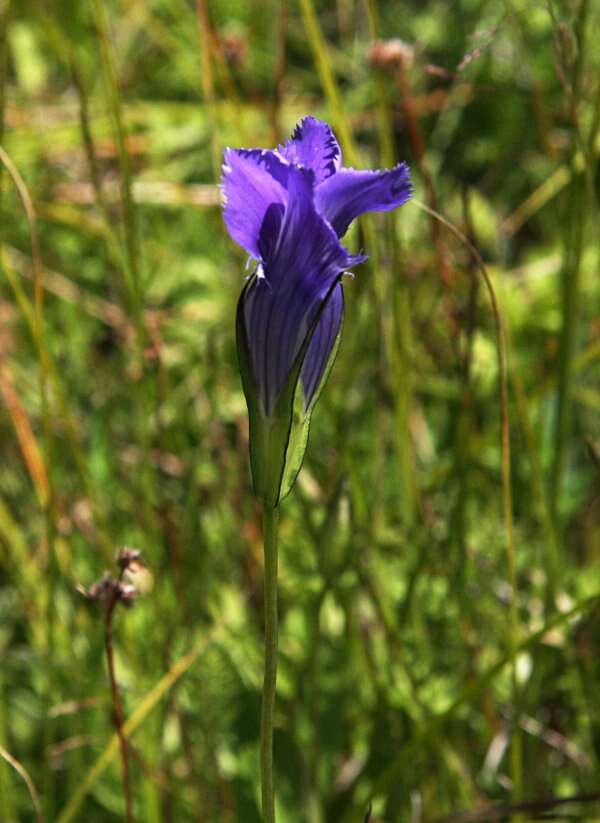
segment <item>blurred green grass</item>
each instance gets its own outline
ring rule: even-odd
[[[413,169],[417,197],[440,210],[480,248],[498,293],[508,339],[519,642],[515,706],[507,626],[511,590],[503,534],[498,374],[493,316],[469,253],[456,239],[414,206],[364,222],[349,237],[354,248],[366,247],[372,258],[345,287],[347,318],[337,363],[319,404],[299,485],[283,508],[281,531],[281,649],[274,746],[281,823],[361,821],[369,801],[381,822],[432,820],[519,796],[508,748],[516,723],[522,748],[522,800],[597,793],[600,749],[598,566],[600,558],[600,430],[597,132],[600,115],[599,56],[594,44],[600,9],[590,2],[544,4],[466,0],[456,3],[318,2],[312,28],[309,3],[162,0],[85,3],[2,0],[0,4],[0,142],[27,185],[36,213],[43,284],[43,338],[36,313],[30,231],[7,171],[1,176],[0,375],[0,746],[26,768],[40,794],[47,821],[108,821],[123,816],[123,795],[113,727],[100,607],[78,593],[99,578],[123,544],[141,548],[153,583],[132,610],[115,616],[115,646],[126,717],[135,719],[131,756],[137,821],[259,821],[257,744],[262,670],[262,559],[259,509],[250,495],[245,407],[236,365],[233,320],[246,262],[224,233],[218,202],[218,159],[224,145],[274,146],[306,112],[334,121],[348,157],[373,168],[406,158]],[[25,782],[0,759],[0,821],[36,820]],[[599,803],[578,803],[557,815],[597,820]],[[374,37],[401,38],[411,49],[387,52],[372,48]]]

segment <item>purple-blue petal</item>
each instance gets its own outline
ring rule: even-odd
[[[257,149],[242,150],[226,149],[224,155],[223,176],[223,189],[225,197],[224,218],[228,231],[234,241],[256,258],[262,257],[269,239],[274,232],[277,211],[282,212],[287,200],[286,186],[289,167],[275,152]],[[261,244],[261,230],[268,212],[268,222],[266,235]]]
[[[412,193],[412,188],[409,170],[406,163],[401,163],[392,169],[380,171],[358,170],[347,168],[342,169],[322,182],[316,189],[315,200],[317,208],[333,227],[339,238],[343,236],[354,219],[365,212],[374,211],[388,211],[399,207],[409,199]]]
[[[314,173],[316,185],[323,182],[337,171],[341,164],[341,149],[331,128],[328,124],[308,115],[299,122],[290,140],[286,141],[285,145],[279,147],[279,152],[289,163],[302,166],[309,169]]]
[[[264,255],[262,269],[246,296],[244,307],[247,337],[253,374],[264,411],[268,416],[283,388],[319,308],[344,270],[365,258],[353,256],[341,246],[334,232],[316,210],[313,199],[313,173],[302,168],[290,167],[288,179],[288,202],[279,223],[278,235],[269,245],[268,254]],[[311,357],[311,362],[320,362],[331,350],[325,326]],[[311,385],[318,377],[316,365],[310,372]]]
[[[303,364],[301,374],[304,393],[305,408],[309,408],[321,384],[329,359],[342,324],[344,309],[343,293],[341,284],[337,283],[334,287],[320,316],[311,338]]]

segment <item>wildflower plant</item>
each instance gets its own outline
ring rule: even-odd
[[[263,818],[268,823],[275,821],[272,769],[272,736],[276,675],[277,637],[277,528],[279,504],[292,489],[305,453],[312,413],[335,358],[341,333],[344,310],[342,279],[348,270],[368,259],[362,254],[353,254],[339,242],[354,219],[365,212],[394,210],[411,198],[410,174],[405,162],[384,171],[358,170],[342,167],[342,152],[330,125],[308,116],[299,123],[289,141],[274,150],[250,149],[226,149],[223,164],[224,218],[229,234],[257,263],[238,301],[236,328],[239,365],[249,414],[251,467],[254,490],[263,503],[263,533],[265,552],[265,671],[261,728],[261,769]]]

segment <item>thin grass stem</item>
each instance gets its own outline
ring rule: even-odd
[[[103,218],[111,253],[115,259],[119,261],[121,272],[126,265],[121,250],[119,241],[115,234],[108,205],[102,187],[102,182],[95,148],[90,119],[88,96],[82,74],[75,55],[74,50],[71,46],[71,54],[70,65],[72,78],[79,100],[79,119],[83,145],[97,208]]]
[[[400,466],[399,481],[399,499],[403,523],[410,529],[414,524],[416,509],[416,500],[418,496],[414,454],[410,428],[410,415],[413,403],[413,335],[408,286],[404,273],[401,269],[402,255],[401,243],[396,214],[393,212],[385,216],[388,237],[391,250],[391,265],[389,290],[396,297],[392,304],[392,313],[384,310],[387,300],[380,301],[382,310],[382,323],[390,326],[384,333],[388,346],[393,384],[394,406],[396,419],[395,442]],[[396,163],[391,106],[385,79],[378,71],[375,77],[377,97],[378,127],[381,161],[383,166],[391,167]],[[379,38],[380,25],[377,0],[366,0],[370,36],[373,42]]]
[[[564,238],[564,259],[561,283],[562,293],[562,324],[559,347],[559,380],[554,429],[554,451],[550,481],[549,501],[551,514],[556,528],[561,520],[561,496],[567,458],[567,443],[571,428],[574,374],[580,311],[581,265],[588,218],[595,199],[593,176],[595,165],[592,152],[587,150],[595,144],[595,116],[592,122],[591,132],[587,140],[583,137],[579,106],[585,61],[586,32],[589,13],[589,0],[582,0],[579,6],[574,27],[577,49],[570,76],[560,48],[557,48],[557,71],[562,79],[568,101],[573,139],[572,155],[574,163],[578,150],[583,156],[583,175],[573,180],[568,199],[566,228]],[[554,25],[555,39],[559,39],[556,33],[559,25],[554,14],[553,3],[549,1],[548,6]]]
[[[26,784],[30,797],[36,813],[36,819],[37,823],[45,823],[45,821],[39,796],[34,784],[28,772],[22,764],[0,745],[0,757],[16,771]]]
[[[140,341],[144,341],[142,310],[142,287],[139,268],[140,250],[137,221],[132,191],[132,179],[130,161],[126,143],[126,131],[123,115],[114,54],[109,35],[106,9],[102,0],[91,0],[96,33],[100,48],[101,67],[116,140],[120,174],[119,178],[126,254],[126,265],[124,269],[131,307]]]
[[[6,3],[0,5],[0,145],[3,145],[5,129],[6,87],[8,72],[8,31],[11,8],[10,0],[6,0]],[[0,214],[1,214],[3,191],[3,169],[0,167]],[[0,231],[2,224],[0,220]],[[3,238],[0,233],[0,240]]]
[[[102,0],[91,0],[96,34],[99,43],[103,77],[116,140],[119,163],[123,231],[125,250],[123,271],[129,293],[129,304],[136,333],[135,342],[139,373],[135,387],[137,404],[135,409],[143,459],[140,473],[141,501],[147,527],[154,535],[157,526],[154,505],[156,498],[156,484],[151,456],[152,442],[151,424],[147,409],[151,404],[154,388],[147,358],[148,333],[144,316],[144,291],[140,266],[140,243],[136,211],[132,190],[132,176],[126,141],[127,134],[124,120],[114,52],[109,35],[106,7]]]
[[[283,85],[286,68],[286,41],[287,7],[285,0],[274,0],[276,20],[275,62],[272,95],[272,103],[270,108],[272,139],[273,144],[278,144],[281,140],[281,131],[280,120],[283,92]]]
[[[211,27],[207,0],[196,0],[196,8],[201,58],[201,78],[202,92],[207,114],[212,163],[215,177],[219,176],[220,158],[219,131],[211,47]]]
[[[434,735],[443,733],[446,724],[452,720],[461,707],[472,702],[490,686],[507,665],[514,665],[518,654],[535,648],[554,629],[568,624],[573,618],[597,607],[600,601],[600,592],[584,598],[567,611],[555,613],[540,629],[521,639],[516,648],[509,650],[468,684],[444,711],[429,718],[416,732],[415,736],[389,767],[379,775],[373,786],[373,795],[387,792],[401,772],[416,754],[421,746]]]
[[[300,4],[304,23],[310,46],[314,55],[320,80],[330,106],[335,130],[339,133],[344,152],[350,164],[357,164],[357,154],[342,102],[341,96],[334,75],[325,40],[323,36],[314,6],[313,0],[300,0]]]
[[[156,706],[215,640],[225,627],[224,620],[214,625],[202,639],[195,643],[191,650],[177,660],[138,704],[135,709],[124,723],[122,729],[123,736],[129,740]],[[120,749],[118,735],[115,733],[79,784],[77,789],[56,819],[55,823],[70,823],[76,819],[86,797],[105,770],[117,755]]]
[[[49,715],[54,690],[55,590],[58,572],[54,546],[56,534],[53,483],[53,444],[52,425],[48,389],[50,371],[44,319],[44,292],[35,212],[32,200],[26,185],[18,170],[2,146],[0,144],[0,162],[9,174],[21,202],[28,226],[32,254],[34,286],[33,317],[36,338],[39,342],[39,392],[44,443],[44,459],[47,477],[46,494],[42,501],[44,520],[44,538],[47,561],[46,590],[46,652],[47,656],[46,689],[44,708],[44,740],[46,754],[51,744],[52,736],[52,724]],[[49,758],[44,756],[44,785],[48,817],[52,817],[54,811],[55,787]]]
[[[434,217],[447,229],[467,248],[478,268],[488,293],[496,330],[497,352],[499,375],[499,399],[501,419],[501,452],[503,515],[508,579],[511,589],[509,609],[509,647],[513,663],[512,667],[513,709],[515,715],[512,719],[511,772],[515,802],[520,802],[522,791],[522,744],[518,716],[519,694],[517,671],[517,651],[519,644],[519,629],[517,595],[517,584],[512,505],[510,434],[510,425],[508,391],[507,349],[504,328],[496,293],[484,262],[478,250],[464,234],[448,220],[425,204],[413,199],[414,204],[423,211]]]
[[[65,426],[67,438],[77,472],[91,504],[94,516],[97,521],[100,547],[107,562],[112,562],[114,544],[110,537],[106,517],[100,505],[86,461],[80,441],[78,430],[70,407],[67,401],[65,391],[56,365],[50,352],[46,350],[47,363],[49,374],[49,384],[56,403],[58,413]],[[39,337],[33,308],[19,281],[18,276],[10,266],[4,254],[0,254],[0,266],[4,273],[13,292],[40,358],[42,357],[43,342]]]
[[[394,441],[397,449],[400,466],[400,503],[402,518],[405,525],[410,528],[414,520],[416,491],[413,451],[410,432],[409,418],[412,400],[410,379],[412,340],[408,294],[406,289],[399,288],[394,305],[394,315],[390,312],[389,299],[374,224],[370,216],[364,215],[362,222],[370,254],[370,262],[373,273],[377,308],[381,318],[381,330],[384,354],[391,367],[397,431]],[[345,155],[351,165],[357,165],[358,153],[333,70],[329,53],[312,0],[301,0],[301,10],[308,39],[315,61],[321,84],[330,108],[335,128],[339,135]],[[384,100],[380,98],[379,107],[380,129],[380,142],[390,154],[389,163],[393,164],[393,142],[391,132],[391,119]],[[395,225],[395,215],[390,215],[390,237],[393,244],[393,259],[395,264],[399,257],[399,240]],[[377,31],[376,7],[371,5],[369,11],[370,26],[373,34]]]
[[[10,790],[11,777],[8,768],[4,765],[0,763],[0,819],[11,820],[16,819],[16,812],[13,794]],[[6,715],[5,684],[2,674],[0,672],[0,747],[5,749],[8,744],[7,739],[7,720]],[[0,521],[2,513],[2,504],[0,500]],[[0,535],[2,531],[0,528]]]

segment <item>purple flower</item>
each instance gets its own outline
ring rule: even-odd
[[[244,315],[253,376],[264,412],[268,416],[285,384],[304,341],[318,317],[300,372],[307,409],[315,398],[340,329],[343,317],[342,274],[351,267],[366,260],[365,255],[353,255],[338,242],[355,218],[364,212],[392,210],[406,202],[411,194],[409,170],[404,162],[386,171],[361,171],[341,167],[341,151],[330,125],[309,116],[298,124],[291,139],[274,151],[255,149],[226,149],[223,179],[225,202],[224,218],[230,236],[258,262],[255,277],[244,296]]]
[[[366,260],[364,254],[353,255],[339,243],[352,221],[364,212],[393,210],[411,197],[410,173],[405,162],[385,171],[361,171],[341,167],[341,150],[330,126],[310,116],[300,121],[290,140],[275,150],[247,149],[225,149],[222,181],[225,198],[224,218],[230,236],[258,262],[239,300],[237,327],[240,364],[250,418],[250,444],[255,491],[275,506],[291,488],[304,454],[311,413],[335,353],[343,317],[342,275],[351,267]]]

